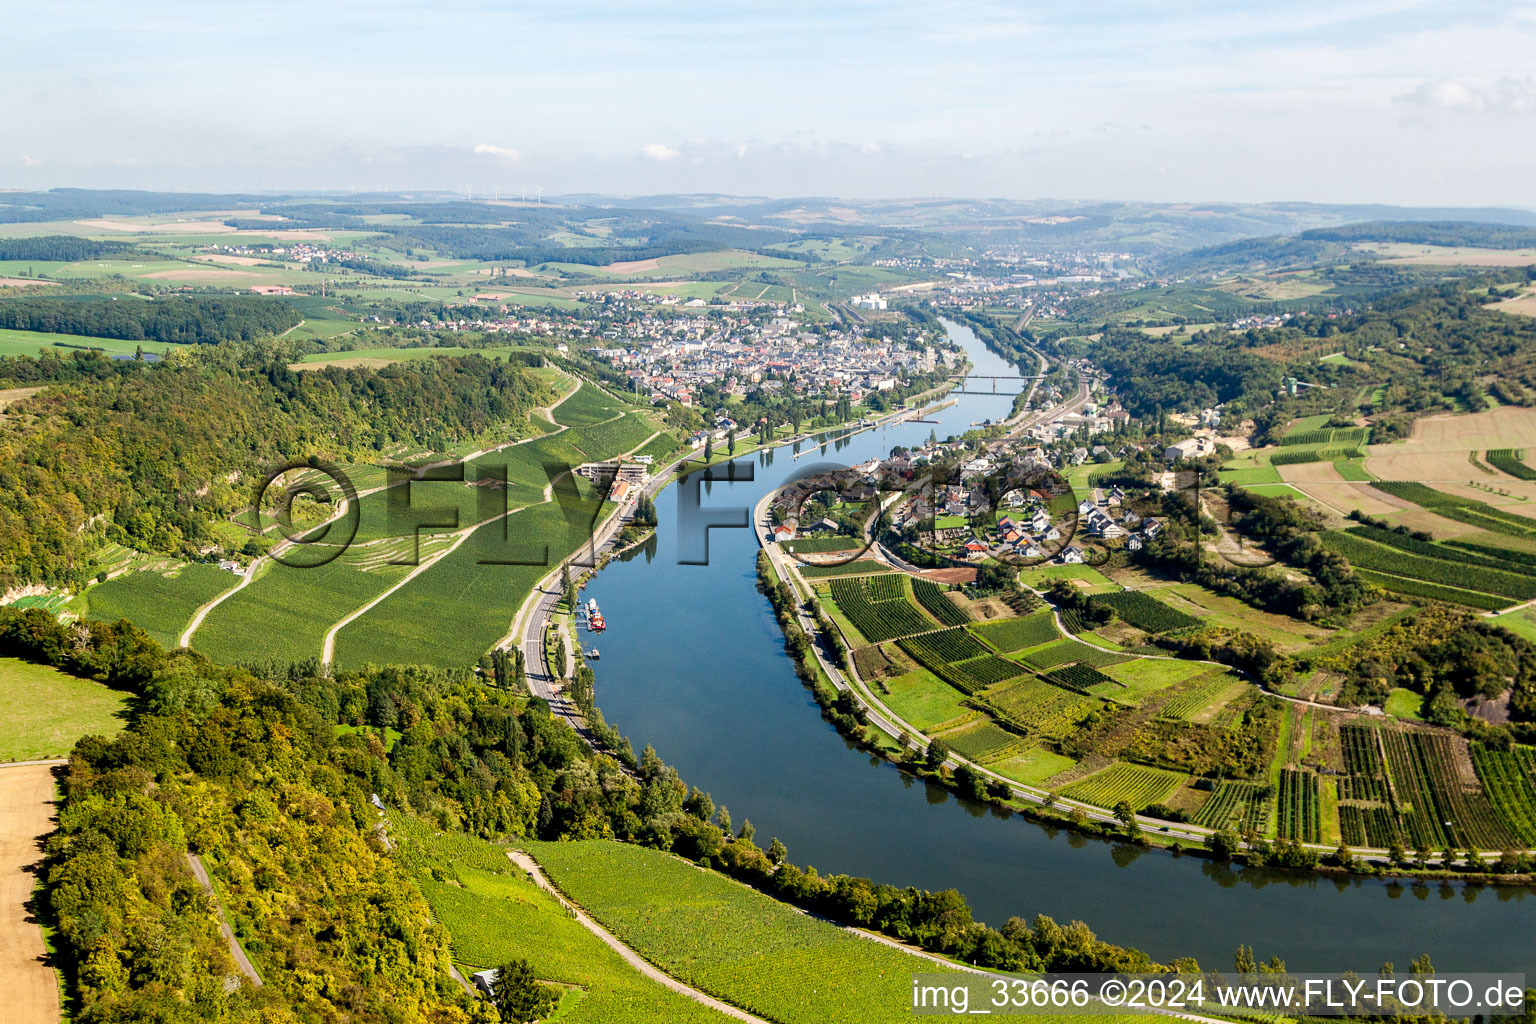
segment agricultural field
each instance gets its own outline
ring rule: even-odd
[[[160,353],[177,346],[169,343],[146,340],[142,341],[8,329],[0,329],[0,357],[17,355],[36,356],[45,351],[66,359],[72,351],[98,350],[112,356],[132,357],[140,347],[147,353]]]
[[[930,580],[914,577],[911,581],[912,590],[919,604],[941,624],[951,626],[963,625],[971,620],[969,614],[946,597],[946,589]]]
[[[940,738],[959,755],[974,763],[987,764],[1012,754],[1023,746],[1023,738],[991,722],[983,721],[941,734]]]
[[[12,658],[0,658],[0,761],[29,760],[67,756],[77,740],[86,735],[114,736],[125,727],[128,695],[97,682],[72,676],[53,668]]]
[[[1502,850],[1516,844],[1515,833],[1505,822],[1505,815],[1514,812],[1521,795],[1491,785],[1490,780],[1502,777],[1505,764],[1467,749],[1465,741],[1444,732],[1346,723],[1339,730],[1346,774],[1340,781],[1340,827],[1345,843],[1384,847],[1395,841],[1412,850],[1441,850],[1448,844],[1460,849]],[[1468,789],[1467,783],[1481,755],[1482,761],[1478,775],[1490,789]]]
[[[1526,450],[1505,448],[1486,451],[1487,462],[1500,471],[1524,481],[1536,481],[1536,471],[1526,461]]]
[[[1186,776],[1168,770],[1124,763],[1115,763],[1067,786],[1060,791],[1062,796],[1112,810],[1122,799],[1138,811],[1152,804],[1164,803],[1186,782]]]
[[[1357,568],[1441,587],[1506,598],[1499,607],[1536,598],[1536,576],[1518,564],[1400,535],[1392,531],[1366,526],[1355,526],[1344,532],[1330,531],[1323,535],[1325,544],[1345,557]],[[1477,607],[1492,603],[1480,598]],[[1403,592],[1395,582],[1387,587]],[[1461,603],[1473,603],[1471,598]]]
[[[1095,596],[1093,601],[1110,606],[1121,619],[1148,633],[1162,633],[1201,625],[1201,620],[1171,608],[1143,591],[1120,591]]]
[[[1536,748],[1518,747],[1510,751],[1497,750],[1475,742],[1471,747],[1471,754],[1478,778],[1505,827],[1523,849],[1536,847]]]
[[[1046,670],[1073,662],[1079,662],[1100,668],[1130,660],[1131,656],[1103,650],[1070,638],[1064,638],[1025,651],[1015,657],[1040,670]]]
[[[838,608],[868,642],[879,642],[937,628],[934,623],[908,601],[904,573],[870,576],[833,578],[830,583],[830,593]],[[985,648],[978,644],[977,654],[987,653]]]
[[[191,563],[165,573],[149,570],[130,572],[94,586],[84,592],[82,617],[105,621],[127,618],[149,633],[166,649],[178,647],[179,637],[198,608],[218,595],[238,585],[241,578],[214,565]]]
[[[1042,786],[1051,778],[1071,769],[1077,763],[1070,758],[1035,745],[987,765],[989,769],[998,774],[1026,785],[1038,787]]]
[[[540,978],[570,988],[553,1018],[577,1024],[627,1024],[638,1019],[695,1024],[722,1024],[729,1018],[644,977],[566,912],[559,902],[516,869],[500,846],[466,836],[434,834],[417,821],[396,815],[390,832],[401,839],[400,853],[437,918],[449,932],[451,953],[465,974],[520,958],[537,964]]]
[[[964,694],[925,669],[919,668],[885,681],[886,692],[879,694],[879,699],[905,721],[926,732],[971,714],[964,705]]]
[[[1264,831],[1270,797],[1265,788],[1252,783],[1228,780],[1217,782],[1215,790],[1192,819],[1195,824],[1214,829],[1232,828],[1240,833]]]
[[[1045,610],[1026,616],[973,626],[973,632],[998,651],[1009,653],[1040,645],[1060,637],[1050,610]]]
[[[796,566],[801,575],[809,579],[851,575],[867,575],[892,572],[891,568],[883,563],[872,560],[857,560],[839,565],[821,566],[802,564]]]
[[[1123,702],[1138,703],[1148,695],[1195,677],[1211,673],[1213,666],[1200,662],[1167,658],[1138,658],[1105,667],[1104,674],[1115,684],[1113,690],[1101,691],[1104,695]]]
[[[1160,717],[1194,721],[1204,718],[1203,712],[1223,705],[1251,686],[1239,677],[1227,672],[1217,670],[1198,678],[1190,684],[1181,688],[1164,703],[1159,713]]]
[[[914,973],[953,970],[862,937],[799,912],[741,884],[659,851],[626,844],[589,842],[523,844],[560,889],[624,942],[667,973],[744,1009],[785,1024],[870,1024],[911,1020],[909,977]]]
[[[1321,798],[1318,778],[1314,773],[1282,768],[1276,802],[1277,830],[1279,838],[1314,843],[1321,841]]]
[[[1111,677],[1086,664],[1076,663],[1051,670],[1045,674],[1045,679],[1052,684],[1087,696],[1096,689],[1115,682]]]
[[[1071,734],[1085,718],[1102,706],[1098,700],[1030,676],[989,689],[975,700],[997,718],[1043,739],[1061,739]]]

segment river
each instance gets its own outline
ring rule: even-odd
[[[1400,966],[1427,951],[1438,970],[1536,971],[1536,921],[1525,889],[1461,884],[1404,884],[1241,869],[1199,858],[1091,840],[975,805],[854,748],[826,722],[783,651],[782,637],[769,605],[755,589],[756,540],[749,529],[711,529],[708,565],[678,564],[675,488],[657,498],[662,525],[648,548],[606,568],[585,592],[599,601],[608,622],[596,668],[598,701],[606,717],[640,749],[647,744],[730,811],[736,824],[750,818],[761,846],[778,836],[798,864],[924,889],[959,888],[980,919],[999,926],[1011,915],[1085,921],[1105,940],[1144,949],[1159,961],[1192,954],[1206,967],[1230,968],[1238,944],[1250,944],[1261,961],[1277,954],[1294,970],[1374,972],[1387,959]],[[755,481],[711,484],[704,508],[750,508],[760,497],[812,462],[857,463],[926,438],[963,432],[972,422],[1008,415],[1011,396],[962,395],[934,424],[907,423],[865,433],[796,460],[788,448],[754,455]],[[967,327],[945,322],[951,337],[966,349],[978,375],[1019,372],[983,346]]]

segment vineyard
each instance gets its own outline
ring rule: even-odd
[[[1312,843],[1319,842],[1321,833],[1321,815],[1318,777],[1312,773],[1287,768],[1281,771],[1277,805],[1277,828],[1279,838]]]
[[[824,536],[799,538],[781,545],[785,551],[796,554],[821,553],[861,548],[865,543],[862,538],[853,536]]]
[[[1171,608],[1142,591],[1120,591],[1091,597],[1091,601],[1109,606],[1126,622],[1149,633],[1161,633],[1200,625],[1199,619]]]
[[[1270,465],[1276,467],[1339,460],[1359,459],[1364,456],[1360,447],[1328,447],[1300,450],[1283,450],[1275,453],[1268,458]]]
[[[1062,792],[1063,796],[1105,808],[1112,808],[1122,800],[1138,811],[1152,804],[1163,803],[1184,783],[1185,776],[1166,770],[1125,763],[1117,763],[1066,787]]]
[[[662,852],[630,844],[592,841],[524,844],[559,888],[626,944],[671,975],[754,1013],[785,1024],[874,1024],[910,1020],[910,993],[890,980],[944,968],[888,946],[859,937],[723,876]],[[671,1019],[627,1014],[626,1020]]]
[[[899,646],[927,669],[968,695],[1001,681],[1023,674],[1026,670],[1018,664],[999,658],[962,627],[953,628],[909,637],[897,641]]]
[[[1509,606],[1510,601],[1495,596],[1438,585],[1420,580],[1394,576],[1357,567],[1356,572],[1361,578],[1396,594],[1411,597],[1420,597],[1487,610],[1498,610]]]
[[[1117,685],[1113,679],[1089,665],[1078,663],[1058,668],[1046,673],[1045,678],[1053,684],[1078,693],[1087,695],[1093,687],[1108,683]]]
[[[1470,564],[1465,560],[1451,561],[1429,553],[1417,553],[1400,545],[1389,547],[1350,533],[1328,531],[1322,535],[1327,546],[1346,558],[1357,567],[1419,579],[1429,583],[1498,595],[1518,600],[1536,599],[1536,577]],[[1435,545],[1425,544],[1428,549]]]
[[[1304,445],[1328,445],[1359,446],[1367,443],[1368,428],[1352,427],[1350,428],[1326,428],[1293,430],[1280,439],[1278,445],[1286,447]]]
[[[1101,705],[1098,701],[1052,685],[1031,676],[1000,687],[972,701],[1000,719],[1044,738],[1059,739],[1071,734],[1086,717]]]
[[[932,622],[905,599],[904,575],[894,574],[835,578],[830,581],[830,592],[837,605],[852,624],[868,641],[875,643],[933,629]],[[987,652],[978,642],[979,653]]]
[[[1381,544],[1431,558],[1455,560],[1469,564],[1524,576],[1536,575],[1536,564],[1520,559],[1521,552],[1505,552],[1494,549],[1475,550],[1458,546],[1454,548],[1437,542],[1421,540],[1394,530],[1363,524],[1350,527],[1344,532]]]
[[[1449,494],[1417,482],[1407,481],[1373,481],[1371,486],[1393,496],[1431,510],[1437,515],[1483,529],[1516,537],[1536,537],[1536,521],[1511,513],[1506,512],[1480,501]]]
[[[811,565],[802,563],[798,567],[800,574],[808,579],[853,575],[867,575],[881,573],[891,574],[892,570],[882,562],[861,559],[837,565]]]
[[[1027,652],[1023,657],[1027,663],[1039,669],[1045,670],[1072,662],[1080,662],[1098,667],[1103,667],[1131,660],[1130,656],[1103,650],[1067,637]]]
[[[1210,675],[1199,677],[1186,688],[1173,695],[1164,705],[1159,713],[1160,717],[1190,721],[1196,714],[1208,706],[1224,691],[1240,680],[1227,672],[1217,672]]]
[[[1490,450],[1486,453],[1488,462],[1496,468],[1507,474],[1522,480],[1531,481],[1536,480],[1536,470],[1524,462],[1525,451],[1521,450],[1509,449]]]
[[[1024,742],[1022,738],[992,723],[988,722],[951,734],[946,734],[942,737],[945,743],[958,754],[968,760],[978,764],[993,761],[1009,755],[1022,748]]]
[[[1510,751],[1497,750],[1475,742],[1471,747],[1472,760],[1478,776],[1491,803],[1509,832],[1514,836],[1522,847],[1536,847],[1536,789],[1533,785],[1533,774],[1536,770],[1536,749],[1525,747]]]
[[[1449,843],[1457,848],[1502,849],[1513,844],[1513,839],[1481,790],[1469,792],[1456,770],[1455,740],[1445,733],[1420,731],[1382,730],[1381,735],[1400,817],[1400,829],[1414,849],[1442,848]],[[1403,803],[1409,805],[1413,813],[1404,813]]]
[[[927,579],[913,578],[911,582],[914,595],[921,606],[943,625],[953,626],[962,625],[970,621],[970,617],[968,613],[948,599],[944,588]]]
[[[1268,789],[1252,783],[1221,780],[1212,795],[1193,818],[1195,824],[1218,830],[1232,828],[1241,833],[1262,831],[1265,824],[1269,794]]]
[[[977,626],[974,631],[995,648],[1004,652],[1013,652],[1048,642],[1059,637],[1053,618],[1048,611],[1027,616]]]
[[[992,654],[988,648],[963,628],[952,628],[910,637],[899,642],[902,648],[920,659],[925,656],[943,663],[955,663]]]

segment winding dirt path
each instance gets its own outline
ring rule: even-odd
[[[508,851],[508,857],[521,869],[527,872],[538,886],[551,894],[583,927],[596,936],[633,968],[649,979],[696,1002],[750,1024],[770,1024],[763,1019],[706,994],[661,971],[593,920],[579,907],[567,899],[546,877],[537,863],[526,854],[518,851]]]
[[[52,770],[63,761],[41,761],[0,767],[0,988],[6,1003],[5,1019],[20,1024],[56,1024],[60,1019],[59,987],[54,970],[45,963],[46,952],[41,929],[27,907],[37,882],[35,867],[41,860],[42,839],[53,830],[55,786]]]

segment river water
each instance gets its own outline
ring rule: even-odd
[[[1143,949],[1160,961],[1191,954],[1207,967],[1229,968],[1238,944],[1250,944],[1261,960],[1277,954],[1294,970],[1373,972],[1387,959],[1402,967],[1427,951],[1439,970],[1536,971],[1536,901],[1522,888],[1437,883],[1406,885],[1234,868],[1207,860],[1088,839],[965,802],[851,746],[826,722],[783,651],[782,636],[767,601],[755,589],[756,540],[749,529],[711,529],[707,565],[680,564],[674,487],[657,498],[661,526],[649,547],[605,569],[585,591],[599,601],[608,622],[596,668],[598,701],[608,719],[640,748],[647,744],[730,811],[736,824],[750,818],[761,846],[778,836],[798,864],[924,889],[959,888],[980,919],[999,926],[1011,915],[1082,919],[1106,940]],[[907,423],[862,434],[795,460],[788,448],[753,455],[755,481],[706,485],[704,509],[746,508],[812,462],[855,464],[937,432],[940,438],[1009,412],[1011,396],[966,395],[936,416],[941,424]],[[1019,372],[985,348],[968,328],[946,322],[951,337],[965,347],[978,375]]]

